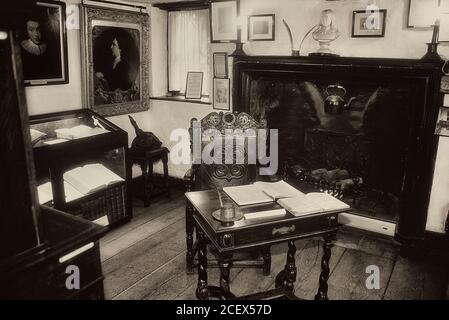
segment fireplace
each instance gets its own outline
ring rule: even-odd
[[[438,88],[440,74],[438,65],[426,64],[412,60],[340,58],[331,59],[276,57],[237,57],[234,62],[234,110],[248,112],[260,121],[266,121],[268,128],[279,129],[279,175],[287,174],[298,187],[306,192],[317,190],[331,192],[352,206],[353,213],[398,223],[396,238],[401,241],[423,239],[437,139],[433,133],[437,117],[439,99]]]

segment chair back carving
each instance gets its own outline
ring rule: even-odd
[[[248,142],[251,137],[257,143],[258,133],[257,129],[261,129],[265,128],[264,124],[257,122],[253,117],[246,113],[216,112],[212,112],[201,120],[200,124],[201,132],[201,152],[212,140],[217,139],[217,135],[221,137],[222,144],[220,149],[222,161],[218,163],[214,162],[209,164],[201,160],[201,164],[194,164],[197,168],[197,177],[194,188],[198,190],[216,188],[246,184],[250,183],[256,180],[257,170],[257,165],[252,163],[248,163]],[[231,152],[224,147],[225,139],[233,139],[232,150],[232,163],[225,163],[226,153]],[[191,126],[190,131],[192,152],[194,152],[193,147],[193,134],[194,122],[198,127],[198,120],[194,117],[191,121]],[[240,143],[236,143],[237,139],[242,139]],[[229,153],[226,158],[231,158]],[[210,155],[214,155],[212,150]]]

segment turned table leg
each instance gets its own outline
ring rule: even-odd
[[[294,282],[296,281],[297,271],[296,267],[295,262],[296,247],[294,241],[289,241],[288,244],[287,260],[286,264],[284,268],[276,277],[275,282],[277,288],[283,286],[292,291],[294,290]]]
[[[230,270],[232,263],[232,255],[222,255],[224,256],[220,256],[219,260],[220,274],[220,285],[221,293],[224,299],[230,299],[234,297],[236,297],[231,293],[229,283]]]
[[[194,221],[193,217],[194,209],[191,204],[189,200],[187,200],[186,205],[186,244],[187,248],[186,257],[186,261],[187,273],[193,273],[194,269],[194,261],[193,242]],[[197,238],[199,234],[197,231]]]
[[[323,253],[321,265],[321,269],[322,269],[319,280],[319,287],[318,292],[315,297],[315,300],[328,300],[328,283],[327,283],[329,276],[330,272],[329,263],[331,255],[331,251],[333,240],[335,239],[336,233],[329,233],[324,236]]]
[[[270,275],[271,269],[271,249],[268,245],[268,247],[264,248],[262,252],[263,256],[264,263],[263,270],[263,274],[266,276]]]
[[[197,231],[199,235],[199,244],[198,256],[199,260],[198,269],[198,282],[196,291],[196,295],[199,300],[209,300],[209,290],[207,280],[207,246],[205,236],[203,231],[199,227]]]
[[[150,195],[149,184],[149,173],[148,171],[149,165],[147,161],[143,161],[140,163],[141,171],[142,169],[143,185],[143,196],[144,206],[145,208],[149,207],[150,204],[149,199]]]

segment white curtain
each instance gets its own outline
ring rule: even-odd
[[[168,32],[169,90],[178,90],[185,93],[187,72],[203,72],[203,95],[209,95],[209,62],[208,51],[210,40],[209,11],[205,10],[181,11],[175,11],[169,12],[168,21]]]

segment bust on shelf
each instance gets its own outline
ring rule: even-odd
[[[335,16],[333,11],[329,9],[321,11],[320,22],[317,29],[312,33],[312,37],[319,43],[320,47],[317,52],[310,54],[313,55],[321,55],[328,56],[330,55],[335,56],[330,49],[330,45],[332,41],[336,40],[340,35],[340,34],[337,28],[334,24]]]

